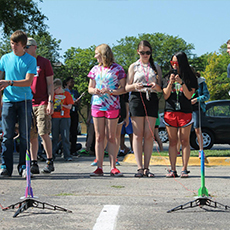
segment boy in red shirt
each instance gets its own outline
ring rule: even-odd
[[[59,135],[60,133],[61,135],[62,144],[63,148],[64,158],[67,161],[72,161],[72,158],[70,154],[69,129],[70,131],[70,110],[71,108],[74,103],[71,94],[63,89],[62,86],[62,81],[59,79],[55,79],[53,85],[54,83],[54,112],[52,116],[52,141],[53,157],[58,147]]]

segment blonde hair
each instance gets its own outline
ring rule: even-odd
[[[95,50],[96,50],[101,54],[102,60],[102,64],[100,62],[99,65],[102,65],[105,67],[108,67],[112,65],[115,61],[113,53],[110,47],[106,44],[102,44],[98,46],[97,46]]]
[[[62,87],[62,83],[61,79],[57,78],[56,79],[55,78],[53,82],[54,88]]]

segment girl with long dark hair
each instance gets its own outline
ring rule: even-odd
[[[138,169],[134,177],[154,177],[154,174],[149,171],[149,164],[153,148],[154,131],[156,119],[158,116],[158,101],[157,92],[162,92],[161,85],[161,70],[159,66],[154,63],[152,55],[152,47],[148,41],[143,40],[139,43],[137,52],[141,58],[129,66],[126,88],[126,91],[131,92],[130,101],[129,103],[131,120],[132,120],[133,130],[133,149],[137,163]],[[144,150],[144,165],[142,162],[142,153]]]
[[[178,128],[181,135],[179,135],[182,146],[182,159],[183,165],[181,173],[181,178],[187,178],[189,172],[187,168],[190,155],[190,142],[189,140],[192,121],[192,111],[191,98],[197,88],[197,80],[195,75],[189,65],[187,57],[184,52],[179,52],[172,56],[170,63],[171,63],[171,68],[169,73],[165,77],[163,81],[163,89],[164,97],[166,101],[165,107],[164,120],[168,134],[169,138],[169,156],[171,167],[166,177],[177,177],[176,164],[177,154]]]

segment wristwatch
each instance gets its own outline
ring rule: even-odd
[[[14,84],[14,81],[11,81],[11,86],[15,85]]]
[[[181,87],[184,83],[184,81],[182,80]]]
[[[54,103],[53,100],[50,100],[47,102]]]
[[[111,96],[113,94],[113,90],[109,90]]]

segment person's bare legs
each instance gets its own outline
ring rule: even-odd
[[[105,131],[105,119],[104,117],[98,118],[93,117],[94,126],[95,132],[95,151],[97,162],[97,166],[102,168],[103,164],[104,153],[104,149]]]
[[[130,119],[132,119],[133,131],[133,149],[135,157],[135,158],[137,162],[138,169],[142,169],[143,168],[142,163],[142,157],[143,147],[142,145],[144,133],[144,117],[137,117],[135,116]]]
[[[131,133],[130,135],[129,133],[129,138],[131,150],[133,151],[133,133]]]
[[[108,151],[110,158],[110,163],[111,169],[116,167],[116,162],[117,152],[117,147],[116,143],[117,143],[116,137],[116,133],[118,118],[116,119],[106,119],[105,122],[107,131],[107,135]]]
[[[203,138],[201,128],[195,128],[195,131],[199,145],[199,149],[202,150],[203,150]]]
[[[148,169],[149,168],[149,164],[153,149],[154,132],[155,126],[156,118],[152,117],[145,117],[144,136],[144,141],[143,145],[144,153],[144,169]]]
[[[159,132],[158,134],[159,130],[160,129],[156,128],[154,130],[154,135],[155,139],[158,144],[160,152],[161,151],[163,151],[163,145],[161,140],[159,136]]]
[[[177,148],[177,152],[180,152],[181,145],[180,138],[180,128],[178,128],[178,137]]]
[[[50,137],[49,134],[45,134],[40,136],[42,140],[43,146],[46,153],[47,159],[51,159],[52,157],[52,142]]]
[[[30,142],[30,147],[31,161],[37,161],[38,146],[38,136],[37,138],[31,139]]]
[[[180,139],[182,146],[182,160],[183,164],[182,171],[187,170],[188,163],[190,155],[190,137],[191,125],[188,125],[190,126],[180,128]]]
[[[117,125],[116,134],[116,145],[117,149],[116,147],[116,153],[118,154],[119,149],[120,147],[121,135],[121,131],[123,124],[122,122],[121,124],[119,124]],[[117,154],[116,157],[117,159]]]
[[[178,134],[177,128],[173,127],[166,126],[166,129],[168,133],[169,143],[169,158],[171,166],[171,170],[174,171],[176,171],[176,167],[177,153]]]

